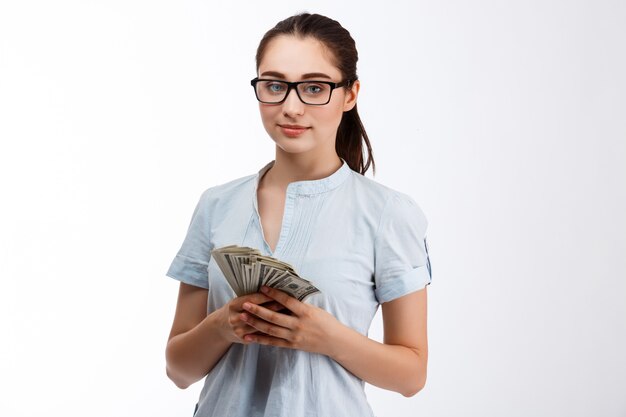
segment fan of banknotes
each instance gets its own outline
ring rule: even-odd
[[[212,250],[211,253],[231,287],[238,296],[258,292],[263,285],[283,291],[303,302],[306,297],[319,291],[311,282],[299,276],[292,266],[275,258],[262,255],[258,249],[247,247],[241,247],[237,245],[230,245]]]

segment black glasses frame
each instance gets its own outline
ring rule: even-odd
[[[262,103],[267,104],[282,104],[287,98],[292,89],[295,89],[297,95],[301,102],[307,105],[325,105],[329,103],[334,89],[341,87],[348,86],[352,83],[352,80],[347,80],[338,83],[326,81],[309,80],[294,82],[289,82],[284,80],[259,78],[257,77],[250,82],[253,87],[257,100]],[[314,103],[316,104],[305,102],[301,97],[297,86],[306,83],[312,83],[325,84],[330,86],[330,93],[327,102],[323,103]],[[275,102],[262,101],[257,94],[256,84],[261,81],[271,81],[284,83],[288,86],[284,97],[282,100]]]

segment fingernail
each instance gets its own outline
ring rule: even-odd
[[[269,288],[265,286],[262,286],[261,288],[261,292],[263,293],[267,293],[269,292]]]
[[[251,304],[247,303],[244,303],[243,306],[243,308],[247,310],[251,308]]]

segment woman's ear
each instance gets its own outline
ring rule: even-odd
[[[344,103],[344,107],[343,111],[346,112],[352,110],[356,104],[359,90],[360,88],[360,80],[355,80],[352,84],[350,89],[346,91]]]

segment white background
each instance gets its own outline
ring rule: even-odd
[[[263,129],[249,80],[255,76],[254,53],[263,33],[281,19],[303,10],[332,16],[350,30],[359,48],[360,112],[371,139],[377,165],[375,180],[413,196],[429,219],[428,237],[433,275],[429,293],[429,368],[426,388],[410,399],[368,385],[368,397],[377,416],[569,416],[626,417],[626,23],[626,4],[622,1],[523,1],[299,2],[121,1],[3,1],[0,5],[0,332],[0,416],[191,416],[202,382],[180,391],[165,375],[164,349],[175,307],[178,283],[164,275],[183,239],[196,202],[204,189],[257,171],[274,157],[273,143]],[[378,315],[369,335],[380,340],[381,329]]]

